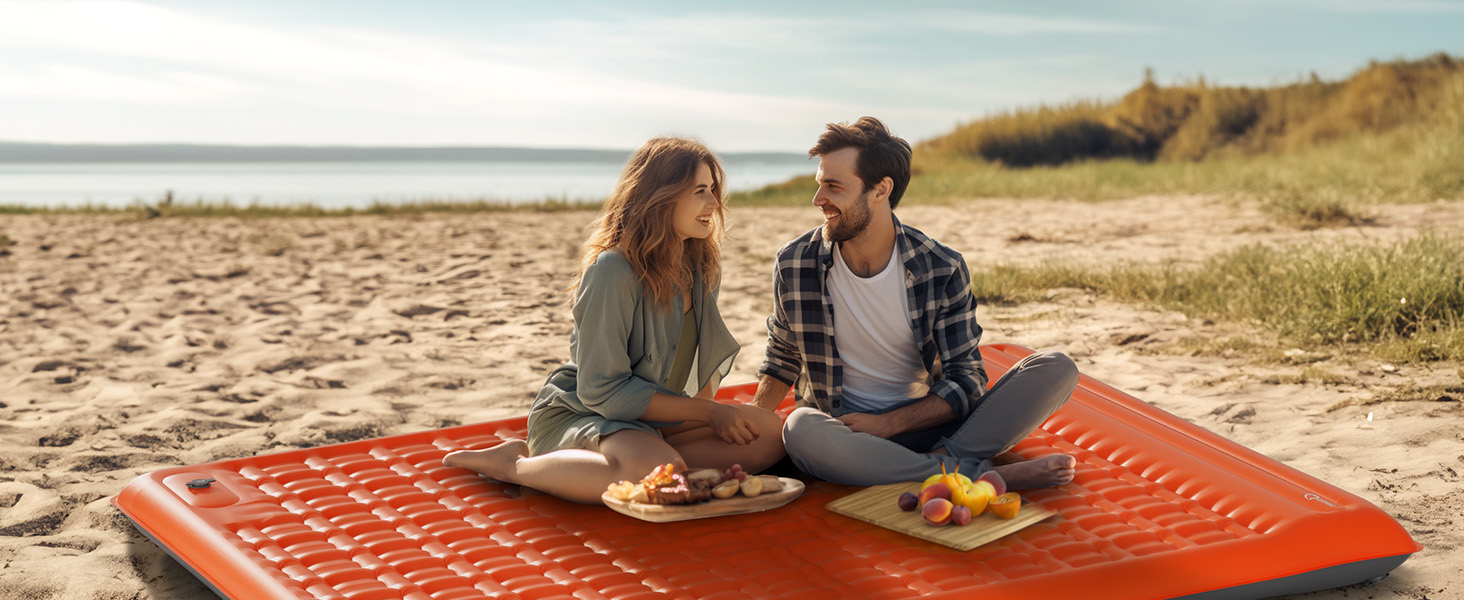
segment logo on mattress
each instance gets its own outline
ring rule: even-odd
[[[1330,500],[1313,493],[1308,493],[1304,495],[1305,499],[1319,502],[1331,508],[1341,508],[1341,506]]]

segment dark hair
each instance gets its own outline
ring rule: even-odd
[[[868,190],[872,184],[890,176],[893,185],[888,201],[892,210],[897,206],[910,181],[912,148],[904,139],[892,135],[883,123],[875,118],[866,116],[859,119],[851,125],[844,123],[831,123],[808,153],[810,157],[821,156],[845,148],[854,147],[860,149],[856,164],[856,173],[863,182],[863,192]]]

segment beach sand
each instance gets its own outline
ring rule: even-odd
[[[525,413],[547,373],[566,359],[571,322],[565,291],[578,264],[579,243],[592,212],[547,212],[269,220],[124,218],[100,216],[1,216],[0,294],[0,598],[213,598],[209,590],[132,526],[107,500],[137,475],[162,468],[477,422]],[[1275,343],[1257,326],[1189,319],[1177,313],[1115,303],[1079,290],[1052,290],[1044,301],[979,308],[986,341],[1065,350],[1084,372],[1179,416],[1369,500],[1396,517],[1425,548],[1379,585],[1313,593],[1303,598],[1464,598],[1464,522],[1460,472],[1464,470],[1464,398],[1439,394],[1381,400],[1402,390],[1460,382],[1459,364],[1387,365],[1345,354],[1292,352],[1286,361],[1258,361],[1241,353],[1194,355],[1194,343],[1240,339]],[[1195,197],[1150,197],[1104,203],[976,200],[945,206],[904,206],[899,217],[962,252],[972,266],[1066,258],[1103,263],[1134,261],[1187,264],[1240,245],[1310,239],[1373,241],[1404,238],[1424,229],[1464,231],[1464,203],[1379,207],[1371,226],[1303,231],[1280,224],[1252,204]],[[725,253],[721,311],[743,347],[728,383],[752,382],[763,351],[773,253],[781,244],[819,223],[813,208],[734,208]]]

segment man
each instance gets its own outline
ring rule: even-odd
[[[945,467],[971,476],[995,468],[1012,488],[1027,489],[1064,484],[1074,477],[1075,459],[1061,454],[994,467],[992,459],[1016,444],[1067,401],[1079,377],[1072,360],[1058,352],[1041,352],[1022,360],[988,390],[987,377],[978,349],[981,327],[976,323],[968,269],[960,254],[897,220],[893,214],[910,180],[911,147],[874,118],[865,117],[852,124],[830,124],[809,153],[820,158],[814,204],[824,215],[825,223],[780,248],[775,267],[775,308],[768,320],[769,338],[755,401],[761,408],[775,408],[796,380],[799,385],[799,404],[784,424],[785,447],[792,461],[808,474],[836,483],[865,486],[924,479]]]

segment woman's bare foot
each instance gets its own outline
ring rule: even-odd
[[[992,469],[999,473],[1010,489],[1033,489],[1057,486],[1071,482],[1075,475],[1075,458],[1065,454],[1054,454],[1041,458],[997,466]]]
[[[489,448],[478,450],[467,450],[452,452],[446,455],[443,460],[444,466],[470,469],[494,480],[512,483],[516,483],[513,476],[516,472],[515,464],[518,459],[529,455],[529,448],[524,440],[510,439]]]

